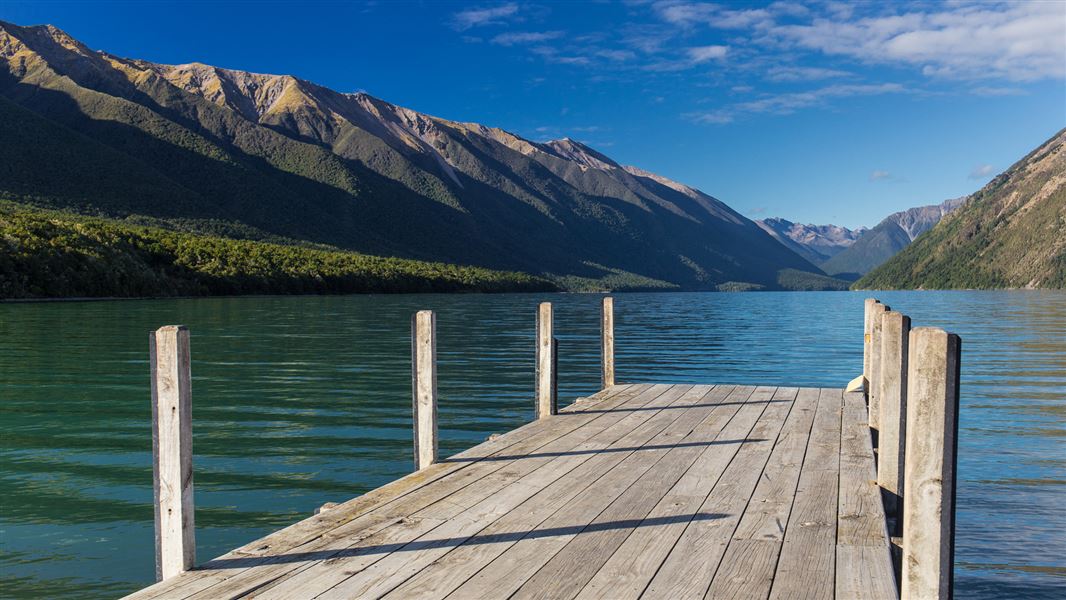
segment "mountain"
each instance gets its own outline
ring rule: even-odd
[[[848,248],[820,264],[824,272],[832,276],[856,278],[883,263],[907,246],[923,233],[931,229],[945,216],[957,208],[964,202],[965,197],[946,201],[940,204],[918,207],[895,213],[887,217],[876,226],[863,234]]]
[[[754,221],[765,231],[784,245],[809,261],[817,265],[843,251],[856,241],[868,228],[862,227],[854,230],[834,225],[815,225],[794,223],[782,218],[773,217],[767,219]]]
[[[462,264],[542,275],[568,288],[782,289],[805,274],[822,275],[813,264],[780,245],[754,223],[704,192],[636,168],[625,166],[570,138],[538,144],[498,128],[432,117],[367,95],[341,93],[292,76],[257,74],[199,64],[163,65],[95,51],[53,26],[22,27],[0,21],[0,115],[5,143],[0,146],[0,197],[21,203],[111,218],[143,220],[160,227],[245,239],[318,244],[360,253]]]
[[[981,189],[967,198],[960,208],[943,219],[931,230],[890,260],[869,273],[854,285],[858,288],[892,289],[993,288],[1066,288],[1066,133],[1063,129]]]

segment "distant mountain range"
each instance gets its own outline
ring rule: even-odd
[[[845,227],[833,225],[818,225],[794,223],[782,218],[774,217],[756,221],[756,223],[779,242],[816,265],[824,262],[848,248],[860,238],[869,229],[862,227],[852,230]]]
[[[981,189],[965,199],[961,206],[891,259],[873,270],[854,284],[858,288],[893,289],[1010,288],[1066,288],[1066,129],[1063,129]]]
[[[376,255],[447,262],[543,275],[564,289],[783,289],[840,286],[807,260],[776,241],[758,225],[704,192],[634,167],[624,166],[571,138],[538,143],[494,127],[439,119],[361,93],[345,94],[287,75],[263,75],[199,64],[165,65],[95,51],[53,26],[23,27],[0,21],[0,115],[4,143],[0,145],[0,197],[20,203],[120,219],[201,234],[293,244],[310,244]]]
[[[964,202],[965,197],[946,201],[940,204],[913,208],[890,215],[873,228],[868,230],[847,248],[818,264],[827,274],[848,279],[856,279],[889,259],[911,243],[921,234],[931,229],[946,215],[957,208]]]
[[[860,227],[853,230],[838,225],[819,225],[794,223],[782,218],[771,218],[755,222],[779,242],[822,269],[827,275],[853,281],[895,255],[920,235],[934,226],[942,217],[961,205],[965,198],[960,198],[933,205],[913,208],[890,215],[873,228]]]

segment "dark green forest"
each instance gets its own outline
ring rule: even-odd
[[[556,285],[548,280],[520,273],[395,258],[384,258],[337,250],[215,237],[39,208],[0,199],[0,298],[119,297],[147,297],[258,294],[332,294],[378,292],[508,292],[556,290]]]

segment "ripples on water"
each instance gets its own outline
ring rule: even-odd
[[[198,556],[203,561],[304,517],[324,502],[346,500],[411,471],[409,316],[417,309],[437,310],[441,455],[452,454],[532,419],[534,314],[537,301],[553,300],[560,347],[560,402],[565,404],[598,388],[598,295],[427,295],[417,296],[275,297],[0,305],[0,566],[3,597],[111,597],[151,583],[154,574],[147,332],[163,324],[184,323],[192,329],[194,429]],[[1066,443],[1066,294],[1051,292],[898,292],[879,295],[886,303],[911,315],[916,325],[944,326],[963,337],[963,376],[959,471],[956,587],[959,597],[1062,597],[1066,592]],[[861,370],[862,293],[750,293],[746,294],[621,294],[616,297],[618,378],[622,381],[841,386]]]

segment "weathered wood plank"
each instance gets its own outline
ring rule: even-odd
[[[671,519],[662,522],[646,519],[650,512],[691,466],[707,447],[719,445],[743,445],[746,439],[720,439],[707,437],[708,431],[699,427],[701,413],[691,414],[692,429],[679,445],[668,451],[665,456],[598,516],[581,534],[571,541],[517,591],[511,598],[553,599],[575,597],[632,532],[639,527],[649,528],[653,536],[660,526],[668,524]],[[775,390],[771,388],[758,388],[752,395],[771,399]],[[712,419],[712,410],[704,409],[705,419]]]
[[[752,429],[747,442],[741,446],[699,510],[701,514],[714,517],[691,520],[649,585],[645,594],[651,597],[679,599],[704,597],[729,541],[754,490],[780,431],[792,406],[793,402],[777,403],[770,402],[765,408]]]
[[[556,482],[525,504],[507,515],[478,534],[479,543],[468,543],[453,550],[388,595],[387,598],[441,598],[452,592],[484,566],[504,552],[528,532],[533,530],[551,515],[569,504],[575,495],[587,488],[589,471],[574,473],[571,478]],[[733,397],[734,386],[719,386],[703,397],[701,404],[716,404]],[[726,407],[715,407],[714,411],[725,409],[735,412],[737,408],[736,404]],[[751,388],[745,388],[744,396],[751,393]]]
[[[603,510],[658,461],[668,448],[679,442],[690,430],[691,424],[688,419],[679,418],[670,423],[660,434],[642,443],[657,448],[631,454],[583,491],[569,504],[554,514],[509,548],[451,594],[455,598],[495,596],[507,596],[513,593],[556,553],[572,539]],[[705,406],[688,409],[700,415],[709,408]]]
[[[836,585],[835,596],[837,600],[894,600],[899,598],[892,569],[891,561],[885,561],[886,549],[872,546],[838,546],[836,550]]]
[[[739,444],[710,445],[644,520],[659,523],[654,527],[647,527],[644,522],[631,533],[622,544],[579,593],[578,598],[622,599],[639,597],[692,519],[711,517],[698,511],[739,449]],[[759,404],[765,400],[765,395],[756,396],[748,387],[726,397],[724,403],[699,427],[706,436],[724,440],[746,439],[760,414]],[[737,414],[744,405],[749,405],[743,414]]]
[[[619,438],[630,427],[623,427],[582,445],[572,451],[559,453],[550,451],[530,456],[511,468],[507,478],[498,482],[482,482],[475,488],[466,488],[414,515],[427,520],[425,527],[411,535],[411,530],[403,529],[399,538],[387,530],[347,548],[344,557],[328,565],[316,565],[266,593],[260,593],[260,598],[299,598],[305,589],[329,589],[325,596],[365,597],[381,595],[401,583],[439,555],[462,543],[490,523],[603,450],[626,448],[642,427],[654,429],[655,424],[677,418],[678,412],[663,411],[665,415],[646,419],[628,434]],[[662,396],[663,407],[689,402],[689,386],[675,386]],[[373,551],[382,545],[395,550],[387,557]],[[630,422],[638,422],[643,416],[630,416]],[[404,550],[408,544],[418,552]],[[611,452],[616,456],[625,452]]]
[[[786,531],[770,595],[770,599],[811,598],[833,598],[835,583],[836,536],[839,454],[842,408],[842,390],[821,389],[819,393],[818,407]]]
[[[860,393],[849,393],[844,395],[845,406],[843,411],[840,453],[837,543],[842,545],[883,547],[888,558],[888,537],[880,490],[875,479],[871,436],[866,419],[866,408]]]
[[[768,596],[796,491],[800,472],[818,405],[819,390],[811,388],[801,389],[754,492],[732,537],[708,591],[708,597],[723,598],[764,598]],[[748,543],[754,541],[763,542],[758,544]]]
[[[187,599],[251,597],[273,599],[379,597],[400,598],[693,598],[790,597],[888,598],[895,590],[878,493],[863,394],[828,390],[734,386],[659,386],[615,386],[562,410],[557,417],[541,420],[433,465],[402,486],[399,481],[318,515],[329,519],[309,519],[245,553],[230,553],[205,570],[188,572],[136,596]]]

